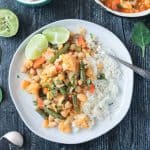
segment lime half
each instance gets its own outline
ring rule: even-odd
[[[33,60],[38,58],[42,55],[43,51],[45,51],[48,47],[48,42],[45,36],[41,34],[36,34],[38,35],[33,36],[30,40],[26,47],[25,51],[25,55],[27,59],[31,59]]]
[[[16,35],[17,31],[18,33],[19,24],[18,17],[11,11],[7,9],[0,9],[0,36],[5,37],[11,37],[15,35]]]
[[[52,44],[62,44],[66,42],[69,38],[70,37],[70,33],[69,30],[63,27],[50,27],[52,28],[45,29],[43,32],[43,34],[47,37],[48,41]]]

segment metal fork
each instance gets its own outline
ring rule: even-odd
[[[110,57],[124,65],[131,69],[136,73],[143,77],[143,78],[150,79],[150,71],[140,68],[125,61],[111,54],[108,54]]]

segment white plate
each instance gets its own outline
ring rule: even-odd
[[[121,64],[122,76],[122,80],[120,81],[121,89],[121,93],[119,97],[120,105],[118,109],[112,114],[110,119],[110,116],[103,121],[98,121],[95,126],[91,129],[85,129],[80,132],[71,134],[64,134],[58,131],[58,129],[44,129],[41,125],[43,119],[36,112],[33,104],[33,100],[31,96],[22,90],[20,88],[20,82],[23,77],[20,73],[20,69],[22,65],[25,58],[24,54],[24,50],[26,45],[31,37],[36,34],[41,32],[45,29],[52,26],[62,26],[66,27],[71,30],[74,30],[80,27],[85,27],[88,32],[96,35],[103,45],[103,46],[113,50],[116,54],[119,57],[132,64],[131,58],[127,50],[123,44],[114,34],[103,27],[99,25],[92,23],[86,21],[73,19],[63,20],[52,23],[43,27],[32,34],[24,40],[17,50],[13,58],[10,66],[9,75],[9,87],[10,93],[16,108],[20,115],[22,119],[31,131],[37,135],[41,137],[50,141],[61,143],[70,144],[75,144],[85,142],[91,140],[104,134],[113,128],[123,119],[127,112],[130,106],[133,88],[133,72],[129,69],[122,65]],[[17,78],[17,75],[20,75],[20,78]]]

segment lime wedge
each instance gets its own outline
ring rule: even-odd
[[[43,34],[47,37],[48,41],[52,44],[62,44],[66,42],[69,38],[70,37],[70,33],[69,30],[63,27],[50,27],[52,28],[45,29],[43,32]]]
[[[18,33],[19,24],[18,17],[11,11],[7,9],[0,9],[0,36],[5,37],[11,37],[15,35],[16,35],[17,31]]]
[[[30,40],[26,47],[25,51],[25,55],[27,59],[29,59],[33,60],[38,58],[42,55],[43,51],[45,51],[48,47],[48,42],[45,36],[41,34],[36,34],[38,35],[33,36]]]

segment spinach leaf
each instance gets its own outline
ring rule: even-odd
[[[137,23],[136,23],[133,29],[132,36],[132,40],[134,44],[140,47],[141,47],[142,51],[142,57],[144,57],[145,50],[146,46],[150,45],[150,29],[147,28],[144,24],[145,23],[139,22]]]
[[[0,87],[0,104],[2,102],[3,94],[2,93],[2,89]]]
[[[1,66],[2,56],[2,50],[0,46],[0,64]]]

